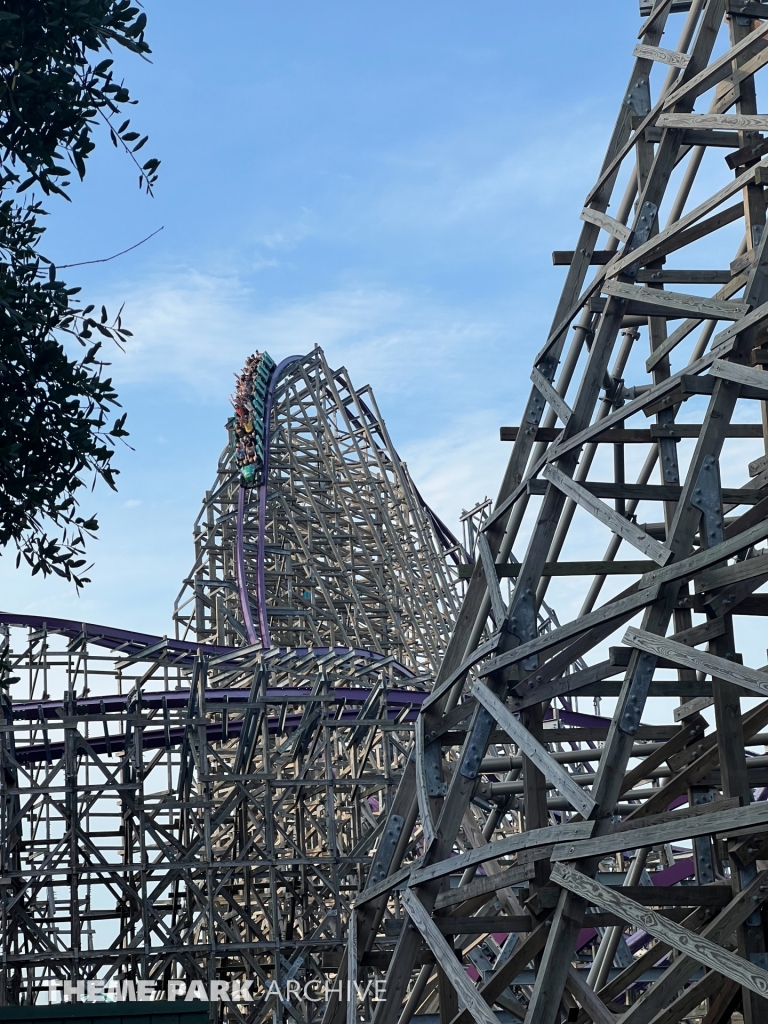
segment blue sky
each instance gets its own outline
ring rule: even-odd
[[[191,527],[223,443],[233,373],[254,348],[267,348],[275,359],[322,345],[331,364],[347,366],[357,386],[371,382],[394,441],[428,500],[456,530],[460,511],[497,490],[508,448],[498,441],[498,426],[518,422],[530,366],[549,324],[565,270],[551,267],[551,249],[573,247],[583,197],[595,177],[623,90],[640,21],[635,0],[590,0],[589,5],[504,3],[300,2],[147,0],[151,65],[118,54],[118,63],[139,104],[131,113],[136,128],[151,135],[144,152],[162,159],[155,199],[138,192],[134,167],[103,138],[83,185],[74,188],[72,205],[49,200],[48,254],[61,263],[99,258],[121,250],[163,225],[160,235],[119,260],[66,272],[88,299],[115,309],[125,301],[124,323],[136,334],[125,355],[115,350],[113,364],[135,451],[119,452],[119,494],[98,487],[83,506],[102,520],[101,539],[90,547],[93,581],[80,598],[65,582],[29,578],[7,553],[0,563],[4,607],[168,633],[173,599],[192,562]]]

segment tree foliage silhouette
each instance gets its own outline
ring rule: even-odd
[[[126,0],[5,0],[0,15],[0,546],[16,545],[18,566],[24,558],[35,572],[55,573],[83,586],[86,538],[99,528],[95,517],[80,515],[79,490],[100,478],[114,489],[117,471],[112,464],[116,441],[126,435],[125,414],[116,415],[119,402],[100,350],[105,339],[121,345],[130,335],[119,319],[82,302],[77,287],[69,287],[58,277],[55,266],[40,252],[45,211],[37,195],[65,197],[73,172],[82,180],[100,128],[136,163],[140,187],[151,193],[160,161],[137,156],[148,140],[132,129],[124,108],[134,103],[125,85],[114,78],[112,58],[96,60],[119,45],[144,58],[150,51],[144,37],[146,15]]]

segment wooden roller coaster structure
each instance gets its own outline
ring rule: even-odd
[[[642,6],[638,40],[629,40],[630,75],[604,161],[586,198],[573,251],[554,253],[554,263],[567,267],[563,291],[531,373],[532,388],[518,427],[501,429],[512,450],[496,503],[481,529],[468,591],[434,687],[416,721],[416,748],[392,805],[388,832],[409,829],[423,837],[420,848],[398,843],[355,902],[343,974],[350,984],[328,1002],[325,1024],[355,1024],[368,1010],[345,996],[368,977],[383,979],[387,997],[376,1005],[372,1024],[403,1024],[428,1014],[446,1024],[501,1021],[645,1024],[768,1020],[768,967],[765,902],[768,897],[768,669],[764,667],[768,569],[768,240],[765,187],[768,182],[768,114],[759,113],[758,88],[768,62],[768,4],[742,0],[660,0]],[[563,712],[583,698],[601,700],[606,714],[588,725],[569,723]],[[557,604],[561,624],[541,633],[536,620],[545,595]],[[528,540],[520,562],[510,555],[520,536]],[[499,581],[514,581],[508,602]],[[582,657],[590,664],[566,673]]]

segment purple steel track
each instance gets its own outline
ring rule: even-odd
[[[257,653],[244,648],[198,643],[125,630],[114,627],[51,617],[0,612],[0,625],[42,629],[74,640],[81,637],[91,643],[132,656],[139,655],[148,648],[163,644],[173,659],[174,664],[189,666],[198,654],[205,654],[219,658],[229,657],[234,661],[248,654]],[[333,652],[341,656],[353,651],[355,656],[367,659],[373,662],[384,660],[384,655],[362,648],[350,648],[341,646],[333,647],[292,647],[289,652],[300,658],[310,653],[319,658]],[[398,674],[405,679],[413,678],[413,672],[399,662],[389,662]],[[281,648],[281,653],[287,654],[290,650]]]
[[[264,651],[271,648],[266,605],[266,594],[264,570],[266,507],[271,434],[270,423],[275,389],[280,378],[289,365],[302,359],[298,354],[282,360],[274,369],[268,385],[265,406],[263,429],[263,461],[261,477],[258,489],[258,515],[256,600],[258,615],[258,633],[253,620],[245,572],[244,545],[245,486],[241,485],[238,497],[236,547],[236,576],[241,608],[249,643],[254,644],[260,642]]]

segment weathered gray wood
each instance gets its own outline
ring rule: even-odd
[[[681,129],[716,129],[720,128],[743,131],[763,131],[768,130],[768,115],[709,114],[691,114],[661,113],[657,120],[657,124],[661,127]]]
[[[535,366],[531,372],[530,379],[536,388],[545,400],[555,412],[560,420],[564,425],[568,423],[572,416],[572,411],[565,401],[551,384],[546,379]]]
[[[658,595],[658,590],[653,593],[644,589],[626,597],[607,603],[594,611],[542,635],[490,660],[478,668],[478,675],[483,676],[524,660],[532,655],[560,645],[567,640],[609,620],[627,620],[639,609],[651,603]]]
[[[699,318],[689,318],[672,332],[651,354],[646,361],[646,369],[649,373],[667,357],[670,352],[696,329],[703,321]],[[746,270],[731,277],[729,281],[711,297],[717,300],[728,299],[742,289],[746,283],[748,275]],[[637,276],[639,280],[645,271],[640,271]]]
[[[631,830],[632,843],[642,847],[694,838],[703,835],[731,832],[743,828],[768,824],[768,807],[760,803],[754,803],[749,806],[687,816],[678,820],[647,826],[639,826]],[[593,856],[599,856],[627,849],[628,831],[622,829],[591,839],[567,841],[556,845],[551,856],[553,861],[571,861]]]
[[[347,989],[348,993],[347,1006],[347,1024],[357,1024],[357,1005],[356,992],[358,961],[357,923],[357,912],[353,909],[349,916],[347,944],[347,976],[348,984]]]
[[[546,749],[482,683],[476,681],[471,688],[471,693],[491,714],[499,725],[503,729],[526,756],[585,819],[590,819],[594,809],[594,802],[581,786],[577,785],[569,774],[558,762],[554,760]]]
[[[470,899],[494,893],[499,889],[533,878],[535,874],[535,868],[533,862],[528,862],[502,871],[498,874],[484,876],[439,894],[435,902],[435,910],[440,910],[463,903]]]
[[[651,538],[639,527],[614,511],[579,484],[563,473],[555,465],[549,464],[544,469],[542,475],[575,502],[614,532],[622,537],[648,557],[660,565],[665,565],[672,556],[671,551],[657,541]]]
[[[616,1019],[599,997],[586,983],[582,977],[571,965],[568,970],[567,985],[572,994],[589,1014],[595,1024],[615,1024]]]
[[[751,325],[746,322],[758,313],[756,309],[753,314],[748,315],[721,334],[727,335],[717,346],[679,372],[665,379],[640,396],[628,402],[619,409],[575,434],[553,445],[548,454],[550,459],[559,458],[568,452],[583,445],[612,427],[617,423],[621,424],[630,416],[651,406],[660,398],[679,387],[681,380],[685,377],[698,374],[709,368],[716,359],[725,356],[733,349],[736,337],[741,329],[745,330]],[[768,303],[762,316],[755,319],[753,326],[762,319],[768,318]],[[497,509],[490,519],[500,514]]]
[[[768,972],[739,957],[708,939],[693,933],[671,921],[621,895],[618,888],[611,890],[572,868],[562,864],[556,864],[551,876],[552,880],[580,896],[591,900],[620,916],[625,920],[657,937],[691,958],[762,996],[768,996]]]
[[[445,973],[462,1001],[478,1024],[499,1024],[498,1019],[480,995],[440,931],[432,920],[428,911],[413,892],[406,890],[403,895],[403,904],[410,918],[434,954],[437,962]]]
[[[685,229],[693,225],[719,206],[726,200],[754,181],[756,168],[760,166],[768,166],[768,159],[763,158],[760,163],[742,173],[709,197],[692,211],[639,246],[628,255],[623,257],[611,265],[611,276],[615,277],[628,267],[637,262],[650,262],[666,245],[673,238],[682,234]]]
[[[584,840],[592,835],[596,823],[588,821],[547,827],[509,835],[502,839],[491,841],[485,845],[439,862],[415,869],[409,880],[409,886],[419,886],[452,873],[525,850],[530,850],[572,840]]]
[[[695,98],[730,76],[735,60],[743,63],[750,57],[768,46],[764,26],[760,26],[733,45],[723,54],[697,74],[690,78],[670,93],[664,104],[664,110],[672,108],[685,101],[691,105]],[[661,118],[669,115],[661,114],[656,124],[662,124]]]
[[[481,531],[477,538],[477,548],[480,555],[486,579],[491,605],[491,611],[497,628],[501,628],[506,616],[506,607],[502,597],[498,581],[499,575],[485,534]]]
[[[737,321],[749,312],[749,305],[741,302],[695,296],[677,292],[663,291],[641,287],[614,280],[607,280],[602,289],[605,294],[625,299],[635,304],[640,304],[655,315],[666,316],[696,317],[700,319],[729,320]]]
[[[585,207],[580,216],[583,221],[594,225],[605,231],[609,234],[623,242],[627,241],[631,235],[631,229],[608,215],[600,211]]]
[[[768,572],[768,551],[762,550],[753,557],[718,568],[701,572],[695,577],[694,582],[696,593],[701,593],[732,584],[736,582],[759,576]]]
[[[639,269],[636,280],[640,283],[679,284],[726,284],[730,282],[733,276],[730,270],[698,270],[654,269]]]
[[[497,634],[470,652],[457,668],[432,691],[422,705],[422,710],[426,711],[438,703],[469,670],[473,666],[483,658],[497,649],[500,642],[500,635]]]
[[[488,980],[479,986],[479,993],[485,1001],[492,1005],[505,991],[527,964],[536,958],[544,947],[548,932],[548,924],[540,924],[523,942],[519,943],[508,960],[500,966]],[[472,1024],[473,1019],[469,1010],[464,1010],[455,1017],[451,1024]]]
[[[409,864],[388,876],[380,882],[366,888],[358,895],[354,905],[358,907],[370,901],[376,900],[380,896],[389,892],[398,886],[406,880],[414,869],[414,864]]]
[[[422,713],[417,718],[415,733],[416,763],[416,788],[418,805],[424,840],[425,852],[430,849],[435,838],[436,834],[430,806],[425,777],[424,730],[424,717]]]
[[[641,579],[640,587],[660,584],[673,580],[691,578],[703,569],[723,561],[758,543],[768,537],[768,519],[719,544],[657,570],[653,570]]]
[[[717,357],[711,361],[715,362],[723,353],[715,350],[720,348],[720,346],[735,339],[742,333],[752,328],[761,326],[768,318],[768,302],[762,304],[738,321],[715,336],[712,342],[712,353]]]
[[[765,371],[754,367],[742,365],[719,359],[714,361],[708,372],[712,376],[719,377],[742,385],[766,388],[766,375]]]
[[[674,662],[684,667],[704,672],[717,679],[722,679],[764,697],[768,696],[768,674],[747,667],[706,652],[702,652],[666,638],[655,635],[634,627],[629,627],[624,635],[623,642],[628,645]]]
[[[542,577],[595,575],[597,574],[618,575],[645,573],[653,569],[655,562],[647,559],[643,560],[585,561],[562,561],[545,563],[542,573]],[[496,568],[499,578],[516,578],[519,573],[519,564],[511,564],[501,565],[497,564]],[[473,566],[460,566],[458,575],[459,579],[467,579],[471,577]]]
[[[672,710],[675,721],[682,721],[686,718],[705,709],[713,705],[713,698],[709,697],[696,697]]]
[[[649,46],[644,44],[637,44],[632,51],[634,56],[643,57],[653,61],[663,63],[674,67],[685,68],[690,60],[690,55],[658,47]]]

